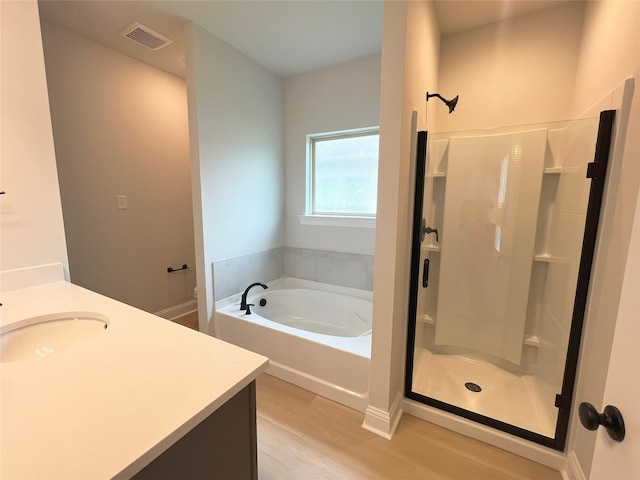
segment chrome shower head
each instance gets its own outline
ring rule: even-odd
[[[430,94],[427,91],[426,98],[427,102],[431,97],[436,97],[442,100],[449,109],[449,113],[453,112],[457,104],[459,99],[459,95],[456,95],[452,100],[448,100],[442,97],[440,94],[436,93]]]

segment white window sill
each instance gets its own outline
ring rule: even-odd
[[[375,217],[340,216],[316,215],[296,215],[302,225],[328,226],[341,227],[370,228],[375,228],[376,224]]]

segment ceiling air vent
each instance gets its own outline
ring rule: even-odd
[[[145,26],[137,22],[134,22],[120,32],[122,36],[126,37],[135,42],[147,48],[154,50],[158,50],[174,42],[173,41]]]

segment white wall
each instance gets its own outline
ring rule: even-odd
[[[640,3],[636,0],[626,1],[599,0],[587,2],[577,67],[576,81],[572,98],[572,116],[577,117],[586,113],[606,95],[617,87],[625,80],[634,76],[639,62],[640,36]]]
[[[0,5],[1,21],[0,25],[2,53],[1,60],[0,121],[1,141],[0,190],[7,192],[0,197],[1,212],[0,219],[0,271],[17,269],[52,263],[62,263],[68,279],[68,264],[61,205],[56,168],[37,3],[33,1],[23,2],[2,1]]]
[[[615,327],[634,217],[634,210],[640,187],[640,163],[636,144],[623,141],[615,145],[608,176],[595,260],[592,276],[585,325],[574,405],[585,402],[601,407]],[[579,53],[578,72],[572,109],[575,115],[590,114],[606,108],[619,108],[635,103],[637,109],[640,85],[640,2],[593,1],[588,3],[585,15],[582,46]],[[575,407],[570,432],[569,454],[574,455],[586,478],[590,476],[596,434],[583,429],[576,417],[577,411]],[[632,98],[623,98],[623,81],[635,76],[635,91]],[[623,111],[618,111],[615,131],[620,142],[620,127],[624,124]],[[637,136],[637,130],[628,129],[627,136]]]
[[[568,2],[560,6],[443,37],[441,50],[439,83],[440,93],[448,99],[460,94],[460,100],[454,113],[449,114],[446,107],[437,100],[429,100],[440,104],[437,115],[439,132],[445,132],[545,122],[568,119],[570,115],[584,7],[582,2]]]
[[[427,1],[415,2],[385,2],[383,33],[380,126],[381,130],[374,282],[373,331],[369,400],[364,427],[386,436],[391,435],[398,421],[403,390],[409,280],[410,246],[415,160],[412,156],[412,111],[421,113],[418,129],[426,128],[426,91],[437,87],[438,70],[439,34],[432,3]]]
[[[212,265],[215,261],[273,249],[284,245],[284,204],[283,107],[282,80],[240,52],[195,24],[187,24],[185,32],[187,47],[186,57],[195,227],[196,262],[204,267],[202,272],[198,271],[198,293],[201,331],[213,333],[211,321],[214,309]]]
[[[196,270],[194,250],[186,90],[185,81],[51,24],[43,23],[42,28],[52,119],[72,282],[150,312],[155,312],[192,300]],[[117,210],[116,195],[127,195],[128,209]],[[167,273],[167,267],[178,268],[186,263],[191,269],[177,273]]]
[[[373,255],[375,229],[366,228],[334,227],[301,225],[296,215],[305,215],[307,154],[306,145],[306,135],[374,126],[379,126],[380,100],[380,54],[288,77],[284,81],[284,129],[286,176],[286,209],[285,214],[286,231],[285,242],[287,246],[312,249]]]
[[[599,429],[596,438],[596,444],[591,467],[590,478],[595,480],[610,478],[634,480],[640,478],[640,436],[635,433],[640,431],[640,413],[637,408],[640,397],[640,376],[629,373],[640,371],[640,351],[638,347],[640,340],[640,326],[638,322],[638,312],[640,312],[640,257],[640,196],[638,196],[633,223],[619,305],[604,395],[598,407],[606,405],[614,405],[619,408],[623,415],[627,435],[622,444],[613,441],[604,429]],[[629,120],[628,132],[640,132],[640,97],[636,91]],[[625,140],[625,157],[640,159],[640,137],[630,133]],[[640,71],[635,74],[636,82],[640,80]]]

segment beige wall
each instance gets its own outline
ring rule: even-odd
[[[604,391],[624,276],[640,182],[640,165],[638,148],[632,137],[637,137],[637,117],[635,127],[625,127],[630,108],[638,109],[640,73],[640,2],[595,1],[588,3],[585,15],[583,39],[580,51],[573,109],[575,115],[592,114],[601,110],[611,108],[618,110],[615,127],[616,143],[611,157],[589,296],[574,405],[584,402],[591,403],[601,410]],[[575,457],[586,478],[590,477],[596,435],[582,428],[577,419],[577,409],[574,408],[570,436],[569,454]],[[636,79],[628,84],[625,97],[623,82],[632,77]]]
[[[403,389],[408,297],[413,183],[415,163],[412,153],[412,111],[419,112],[418,130],[426,128],[425,92],[437,86],[439,32],[431,2],[385,2],[383,33],[380,124],[381,132],[374,282],[373,328],[369,401],[365,422],[365,427],[387,436],[392,433],[398,419]]]
[[[625,80],[635,75],[640,58],[640,27],[640,2],[636,0],[620,1],[610,0],[587,1],[581,43],[578,58],[576,79],[572,101],[572,117],[578,117],[588,112]]]
[[[615,334],[611,352],[604,396],[600,405],[615,405],[623,413],[626,432],[640,432],[640,413],[637,408],[640,395],[640,376],[628,374],[640,370],[640,326],[638,322],[638,312],[640,312],[640,299],[638,295],[640,288],[640,195],[636,204],[631,237],[616,322]],[[593,457],[590,475],[591,479],[618,478],[640,479],[640,459],[638,455],[640,448],[640,436],[631,434],[626,437],[623,444],[614,443],[601,428],[596,437],[596,445]],[[630,114],[628,132],[640,132],[640,101],[636,94]],[[636,135],[627,135],[625,150],[631,158],[640,159],[640,137]],[[635,76],[637,82],[640,78],[639,71]]]
[[[449,99],[460,94],[459,104],[451,115],[442,103],[437,112],[438,132],[445,132],[545,122],[568,119],[570,115],[584,7],[582,2],[566,2],[568,4],[443,37],[440,58],[439,88],[442,95]]]
[[[278,248],[284,246],[284,196],[283,107],[282,80],[277,76],[226,43],[195,24],[188,24],[185,31],[190,135],[197,264],[203,267],[198,273],[198,289],[200,330],[213,334],[213,314],[215,300],[213,294],[213,262]]]
[[[368,57],[288,77],[284,81],[284,130],[286,173],[286,245],[293,247],[373,255],[375,228],[332,227],[301,225],[296,215],[305,215],[307,154],[306,147],[306,135],[367,127],[379,126],[380,98],[380,55],[373,55]]]
[[[192,300],[195,283],[195,268],[188,137],[186,85],[183,80],[144,64],[54,25],[43,23],[42,27],[47,75],[72,282],[150,312],[155,312]],[[127,195],[128,209],[119,211],[116,199],[118,195]],[[166,271],[169,266],[177,268],[186,263],[190,270],[171,274]]]
[[[62,263],[68,279],[68,264],[51,125],[37,3],[33,1],[27,2],[12,2],[2,1],[0,5],[1,20],[0,29],[1,56],[0,125],[1,139],[0,190],[7,192],[0,197],[0,271],[18,269],[53,263]]]

